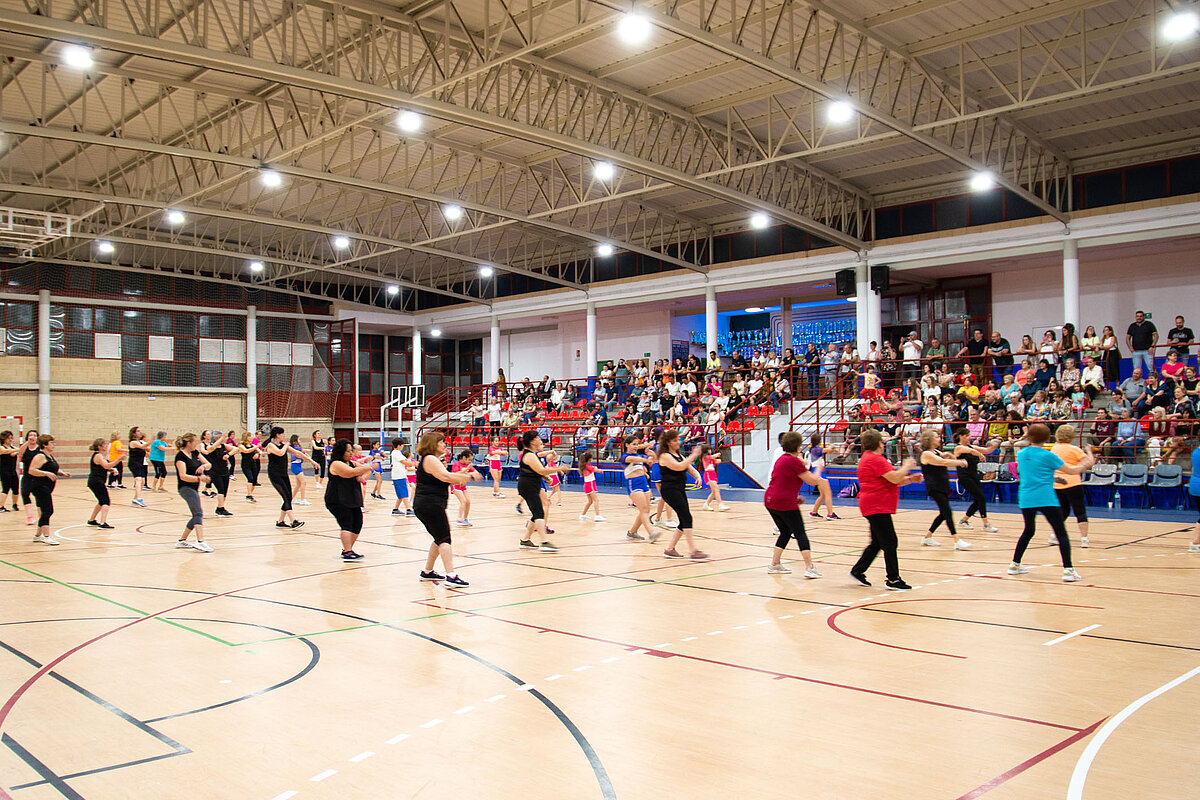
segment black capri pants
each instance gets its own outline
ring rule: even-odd
[[[89,481],[87,485],[88,489],[92,492],[96,499],[99,506],[111,506],[110,495],[106,486],[103,482],[93,482]]]
[[[519,481],[518,486],[518,493],[522,499],[527,505],[530,510],[532,521],[545,520],[545,512],[541,497],[541,486],[540,482],[534,487],[527,485],[522,485]]]
[[[154,479],[163,479],[167,477],[167,472],[165,462],[161,461],[153,461],[154,475]]]
[[[31,477],[27,475],[22,477],[21,476],[19,488],[22,504],[26,505],[30,504],[33,491],[33,482]]]
[[[313,459],[316,463],[314,471],[316,479],[320,480],[326,478],[326,461],[324,451],[314,451],[312,455]]]
[[[40,511],[40,515],[37,523],[38,527],[44,527],[49,526],[54,509],[52,498],[52,488],[42,485],[32,485],[29,489]]]
[[[791,539],[796,541],[798,548],[802,551],[810,550],[811,546],[805,531],[802,514],[799,509],[791,510],[778,510],[767,508],[768,512],[780,533],[774,546],[784,550]]]
[[[130,473],[133,478],[140,478],[144,481],[148,476],[147,469],[144,463],[137,465],[130,465]]]
[[[20,482],[17,474],[13,472],[14,473],[0,474],[0,494],[4,494],[12,492],[14,500],[21,490],[19,486]]]
[[[230,482],[228,474],[214,474],[210,476],[211,482],[211,486],[218,496],[226,496]]]
[[[350,507],[338,504],[326,504],[327,508],[334,517],[341,531],[345,531],[356,535],[360,533],[363,526],[363,515],[360,507]],[[447,536],[449,536],[449,527],[447,521],[446,526]]]
[[[260,485],[258,481],[261,466],[258,460],[247,455],[242,457],[242,471],[247,480],[249,485],[256,487]]]
[[[661,496],[668,506],[675,511],[678,519],[678,528],[688,530],[693,529],[693,520],[685,491],[679,489],[663,487],[661,491]]]
[[[977,513],[982,518],[987,518],[987,509],[986,500],[982,486],[979,482],[971,481],[965,481],[960,478],[959,485],[972,499],[972,503],[968,508],[964,515],[968,519]]]
[[[1074,486],[1055,490],[1059,500],[1059,505],[1065,520],[1072,512],[1077,521],[1083,523],[1088,521],[1084,489],[1082,483]]]
[[[1024,529],[1015,549],[1013,561],[1020,563],[1027,548],[1035,535],[1036,521],[1038,513],[1042,514],[1048,521],[1057,539],[1064,568],[1072,568],[1070,541],[1065,526],[1063,513],[1060,507],[1054,506],[1049,507],[1029,508],[1021,508],[1024,521]]]
[[[292,490],[290,481],[286,475],[280,475],[268,473],[271,484],[282,499],[281,511],[292,511]]]
[[[950,505],[949,498],[947,494],[935,491],[927,491],[927,495],[935,502],[940,513],[931,524],[928,532],[931,534],[937,529],[940,524],[944,522],[951,536],[957,536],[953,518],[953,511]]]
[[[414,514],[423,525],[431,536],[437,545],[451,544],[451,531],[445,507],[437,504],[420,503],[413,506]]]

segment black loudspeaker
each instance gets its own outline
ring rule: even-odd
[[[835,273],[835,282],[836,292],[838,296],[852,296],[856,294],[856,274],[854,269],[844,269]]]
[[[872,265],[870,269],[870,286],[872,290],[878,293],[886,292],[890,286],[890,267],[887,265]]]

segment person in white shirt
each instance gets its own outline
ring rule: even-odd
[[[752,397],[757,394],[764,384],[760,373],[756,373],[748,382],[746,385],[748,391],[748,395]]]
[[[1085,360],[1085,366],[1081,375],[1081,381],[1084,391],[1088,397],[1090,402],[1094,402],[1097,395],[1105,389],[1103,370],[1093,357],[1087,356]]]
[[[695,382],[690,379],[682,385],[682,391],[686,392],[689,396],[694,397],[698,392]]]
[[[672,375],[664,386],[664,388],[670,397],[677,398],[682,388],[678,381]]]
[[[556,384],[550,393],[550,402],[556,409],[561,411],[564,403],[564,393]]]
[[[917,338],[917,331],[910,331],[907,338],[902,344],[902,351],[903,367],[901,377],[901,383],[906,385],[910,378],[920,379],[921,373],[920,361],[924,347],[923,342]]]
[[[764,361],[765,368],[770,369],[777,369],[780,365],[780,360],[777,354],[773,351],[768,351]]]
[[[766,364],[766,358],[760,350],[755,350],[751,359],[751,367],[754,369],[762,369]]]
[[[494,429],[500,428],[502,407],[500,401],[494,397],[489,403],[487,409],[488,419],[490,427]]]
[[[390,474],[396,496],[396,502],[392,514],[398,516],[413,516],[414,512],[411,508],[407,467],[414,464],[404,453],[402,440],[397,438],[392,440],[393,449],[390,454]],[[404,510],[400,510],[403,504]]]
[[[838,366],[840,361],[840,357],[836,349],[835,343],[828,343],[826,351],[822,359],[822,372],[824,377],[826,390],[831,390],[837,381]]]

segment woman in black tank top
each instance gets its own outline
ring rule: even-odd
[[[675,511],[678,518],[678,528],[673,531],[670,543],[664,553],[666,558],[684,558],[675,548],[681,538],[686,539],[691,561],[706,561],[710,557],[696,547],[692,534],[693,521],[686,494],[686,486],[689,475],[699,481],[700,475],[693,465],[701,457],[702,448],[697,445],[689,457],[682,456],[678,429],[668,429],[662,433],[657,448],[661,479],[661,494],[666,503]]]
[[[360,560],[363,556],[352,550],[363,526],[363,498],[360,477],[372,472],[372,464],[368,462],[360,465],[351,463],[352,447],[350,440],[340,439],[333,445],[328,471],[328,478],[324,494],[325,505],[338,523],[342,548],[341,559],[347,562]]]
[[[106,483],[116,465],[125,458],[124,453],[111,463],[107,458],[107,441],[102,438],[96,438],[89,448],[91,454],[87,486],[97,501],[87,525],[111,530],[114,526],[106,523],[111,504],[110,497]]]
[[[30,490],[40,510],[34,541],[50,545],[60,544],[50,533],[49,527],[54,508],[52,496],[58,477],[70,477],[70,473],[61,470],[53,455],[55,448],[53,435],[40,435],[37,440],[37,451],[32,455],[26,472],[30,485]]]
[[[26,525],[34,525],[34,519],[32,515],[31,492],[33,483],[29,476],[30,463],[39,450],[37,442],[38,438],[38,431],[28,431],[20,448],[19,454],[21,465],[21,471],[20,490],[21,500],[27,519]]]
[[[0,513],[10,512],[8,506],[10,499],[14,511],[17,507],[17,498],[19,494],[19,477],[17,471],[17,465],[20,449],[14,441],[13,431],[7,430],[0,433]]]
[[[141,493],[147,484],[148,473],[146,461],[150,446],[139,426],[134,426],[129,430],[128,462],[130,473],[133,479],[134,496],[130,504],[141,507],[145,507],[145,502],[141,498]]]
[[[211,481],[211,485],[216,497],[217,506],[215,510],[215,517],[230,517],[234,516],[224,506],[229,486],[230,474],[229,455],[227,434],[214,430],[209,433],[209,441],[202,449],[202,453],[208,461],[210,465],[208,472]]]
[[[282,427],[276,426],[270,429],[269,438],[264,449],[268,456],[268,477],[272,485],[281,496],[282,503],[279,518],[276,523],[276,527],[293,529],[301,527],[305,522],[295,520],[292,511],[292,485],[288,473],[289,454],[293,454],[302,460],[316,466],[308,455],[285,442],[284,437],[285,432]]]
[[[441,432],[426,432],[418,442],[417,451],[416,484],[412,506],[416,517],[420,520],[433,539],[429,549],[425,568],[419,576],[422,581],[444,581],[450,587],[466,587],[469,583],[458,576],[454,570],[450,528],[446,512],[450,484],[464,485],[469,482],[479,480],[479,473],[473,470],[454,473],[447,470],[443,460],[448,452]],[[439,556],[446,571],[445,575],[435,572],[434,567]]]
[[[986,501],[978,468],[979,464],[984,457],[994,451],[996,447],[977,448],[971,445],[971,434],[967,428],[962,427],[955,430],[952,435],[955,446],[953,452],[954,456],[966,462],[967,467],[958,469],[959,487],[972,497],[972,503],[959,523],[960,527],[971,530],[970,519],[977,512],[983,524],[982,531],[994,532],[998,530],[988,522]]]
[[[326,441],[321,435],[319,429],[312,432],[311,457],[317,466],[314,467],[316,488],[321,488],[322,484],[321,481],[326,477],[327,471],[325,448],[326,446]]]
[[[557,474],[570,470],[567,466],[550,467],[542,462],[539,455],[543,448],[542,440],[536,431],[527,431],[522,435],[519,462],[517,490],[521,498],[529,507],[531,518],[526,526],[525,537],[518,543],[521,549],[536,549],[543,552],[556,552],[557,548],[548,538],[549,530],[546,526],[546,514],[543,501],[542,478],[552,474]],[[534,541],[535,533],[542,539],[540,544]]]
[[[955,541],[955,550],[970,549],[971,543],[959,538],[954,526],[953,512],[949,502],[949,480],[947,467],[952,466],[963,468],[967,467],[967,462],[950,456],[939,451],[942,442],[940,430],[930,427],[921,431],[920,441],[921,451],[920,462],[927,494],[937,505],[939,512],[922,541],[924,546],[937,546],[941,544],[932,538],[933,533],[943,521],[946,525],[947,529]]]

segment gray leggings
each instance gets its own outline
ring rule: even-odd
[[[203,512],[200,497],[197,489],[191,486],[179,486],[178,489],[179,496],[186,502],[192,515],[185,529],[190,532],[194,527],[203,524]]]

